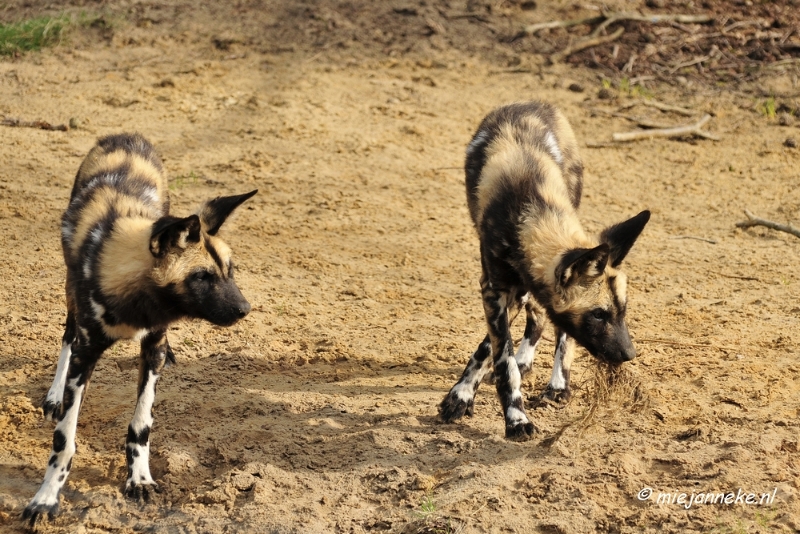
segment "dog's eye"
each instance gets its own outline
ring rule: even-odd
[[[211,273],[207,271],[196,271],[192,276],[193,279],[201,282],[210,281],[213,277],[212,273]]]
[[[596,308],[598,309],[594,309],[591,313],[592,318],[596,320],[601,321],[605,320],[607,315],[606,311],[601,308]]]

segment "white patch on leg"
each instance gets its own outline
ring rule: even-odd
[[[48,392],[45,400],[45,404],[53,404],[57,406],[62,403],[68,370],[68,366],[71,355],[71,343],[62,342],[62,347],[58,361],[54,380]],[[48,413],[45,418],[52,421],[52,414]]]
[[[564,390],[566,386],[566,383],[563,372],[563,359],[566,348],[566,334],[562,334],[559,339],[554,358],[554,365],[549,385],[551,389],[558,390]]]
[[[531,368],[533,364],[536,346],[538,345],[538,341],[532,345],[529,338],[523,338],[523,339],[514,358],[516,360],[518,368],[526,367]]]
[[[482,349],[479,347],[471,357],[469,366],[470,372],[459,381],[451,390],[457,397],[461,401],[468,403],[473,400],[477,389],[477,385],[482,381],[488,370],[491,359],[491,356],[487,356],[483,361],[480,367],[476,366],[477,361],[474,355]]]
[[[509,406],[506,411],[506,423],[515,425],[524,424],[528,423],[529,421],[525,413],[521,410],[514,406]]]
[[[501,367],[504,362],[506,362],[507,376],[512,395],[520,390],[521,382],[521,374],[516,363],[516,359],[505,354],[496,362],[496,368]],[[498,381],[499,377],[497,377]]]
[[[156,485],[151,475],[149,468],[149,456],[150,448],[149,443],[144,446],[135,444],[130,448],[133,455],[133,461],[131,466],[131,476],[126,482],[125,489],[128,490],[137,485]]]
[[[132,427],[137,433],[146,427],[152,427],[153,419],[151,411],[155,398],[155,386],[159,376],[151,371],[149,371],[147,381],[144,389],[137,402],[133,418],[131,422]]]
[[[155,399],[155,389],[159,375],[149,371],[144,389],[138,399],[131,425],[132,429],[137,435],[145,428],[152,429],[153,422],[152,409]],[[140,445],[136,443],[127,443],[132,455],[131,476],[126,482],[126,490],[136,485],[155,485],[149,469],[149,458],[150,446],[149,441],[144,445]]]
[[[460,400],[466,403],[470,402],[474,396],[474,387],[469,383],[463,382],[459,382],[452,387],[452,393]]]

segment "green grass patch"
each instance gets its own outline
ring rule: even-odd
[[[174,190],[180,189],[189,186],[196,185],[201,177],[194,171],[191,171],[187,174],[179,175],[174,178],[169,184],[169,189]]]
[[[616,84],[609,79],[603,79],[601,83],[604,89],[611,90],[616,85],[616,88],[620,96],[624,96],[636,98],[652,99],[654,97],[654,93],[639,83],[634,83],[632,84],[630,79],[626,77],[622,77]]]
[[[773,96],[766,99],[767,100],[758,101],[756,105],[756,111],[763,116],[769,119],[774,119],[777,115],[776,102]]]
[[[57,17],[39,17],[16,23],[0,24],[0,55],[11,56],[28,51],[37,51],[44,47],[54,45],[60,42],[65,31],[71,23],[71,19],[67,15]]]

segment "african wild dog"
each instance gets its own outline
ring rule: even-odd
[[[576,341],[597,358],[615,364],[633,359],[636,354],[625,323],[626,301],[626,276],[617,269],[650,218],[649,210],[607,229],[595,240],[585,234],[576,212],[581,198],[583,170],[573,132],[562,113],[544,102],[514,103],[493,111],[482,122],[467,149],[465,169],[469,212],[479,235],[482,267],[481,288],[488,333],[472,356],[464,372],[440,405],[440,417],[447,423],[473,413],[475,392],[491,365],[505,419],[507,439],[528,439],[535,430],[525,413],[520,386],[522,376],[531,369],[536,345],[542,332],[546,315],[555,327],[557,343],[552,376],[543,396],[562,403],[570,397],[569,375]],[[527,317],[523,340],[515,355],[509,326],[524,305]]]
[[[124,494],[145,499],[156,485],[149,470],[149,441],[156,384],[164,364],[175,360],[166,335],[168,325],[181,318],[200,318],[222,326],[231,325],[248,314],[251,308],[234,281],[230,249],[216,234],[230,213],[257,191],[236,196],[220,197],[205,203],[197,214],[182,218],[170,216],[167,183],[161,161],[149,142],[138,134],[122,134],[101,138],[79,168],[61,227],[63,252],[67,268],[66,286],[67,322],[55,378],[42,407],[46,418],[57,420],[51,453],[42,486],[22,514],[33,523],[46,514],[52,518],[58,513],[59,493],[69,473],[75,449],[75,438],[78,415],[92,373],[103,352],[119,339],[141,339],[141,347],[137,402],[126,440],[128,474]]]

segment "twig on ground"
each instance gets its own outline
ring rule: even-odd
[[[696,112],[692,110],[680,107],[667,104],[654,100],[642,100],[638,102],[648,107],[652,107],[657,109],[661,111],[665,111],[677,113],[681,115],[688,116],[692,116],[696,114]]]
[[[691,66],[699,64],[704,62],[716,56],[713,53],[706,56],[700,57],[687,62],[677,64],[668,71],[669,74],[673,74],[680,69]]]
[[[624,33],[624,28],[618,28],[613,34],[605,36],[585,39],[577,42],[563,50],[550,56],[551,63],[557,63],[574,53],[585,49],[614,41]]]
[[[737,279],[748,281],[761,281],[761,279],[756,277],[743,276],[735,275],[730,275],[722,273],[719,273],[720,276],[728,278]]]
[[[610,13],[605,16],[619,21],[624,20],[646,22],[654,24],[662,22],[674,22],[686,24],[700,24],[713,21],[713,17],[706,15],[667,14],[643,14],[632,12],[622,12],[618,13]]]
[[[689,125],[660,129],[640,130],[622,133],[614,133],[612,137],[613,141],[618,142],[624,142],[643,139],[647,139],[655,137],[674,137],[687,135],[691,135],[714,140],[719,140],[719,137],[701,130],[702,127],[710,120],[711,116],[706,113],[698,122]]]
[[[587,18],[567,20],[563,21],[559,20],[529,25],[524,28],[524,33],[530,35],[535,33],[544,29],[565,28],[577,25],[590,24],[603,21],[605,17],[601,15]]]
[[[715,240],[710,239],[701,237],[687,235],[685,236],[673,236],[669,238],[672,239],[691,239],[706,242],[711,244],[715,244],[719,243]]]
[[[788,233],[796,237],[800,238],[800,230],[790,224],[786,225],[778,223],[757,217],[748,210],[743,210],[748,219],[749,220],[736,223],[735,226],[741,228],[746,228],[756,226],[762,226],[779,231]]]
[[[26,127],[54,131],[69,131],[69,126],[64,124],[58,125],[53,125],[44,121],[25,121],[8,117],[4,117],[3,121],[0,121],[0,125],[12,127]]]

